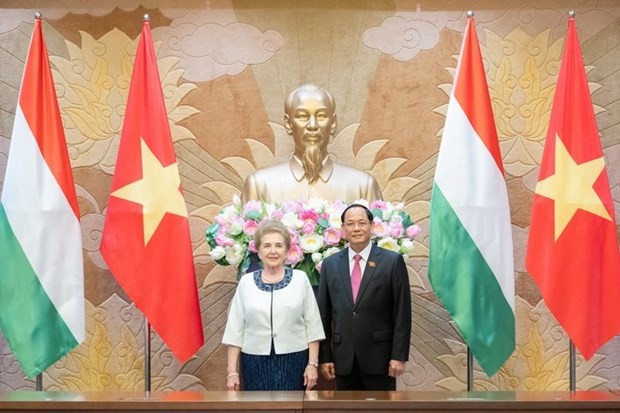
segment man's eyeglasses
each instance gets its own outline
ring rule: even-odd
[[[358,221],[356,222],[351,221],[347,222],[343,225],[348,229],[353,229],[357,226],[363,229],[370,225],[370,222],[368,221]]]

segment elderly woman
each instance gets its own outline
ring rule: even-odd
[[[254,240],[263,268],[254,272],[245,274],[240,280],[232,302],[222,342],[228,346],[228,365],[227,386],[229,390],[296,390],[310,389],[316,385],[317,377],[319,341],[325,337],[314,293],[305,273],[283,267],[292,241],[288,229],[280,221],[269,220],[262,223],[256,232]],[[238,368],[239,361],[241,365],[242,387]]]

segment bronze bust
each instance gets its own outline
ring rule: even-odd
[[[287,200],[305,200],[313,198],[321,198],[329,201],[342,200],[349,203],[361,199],[369,201],[383,198],[376,179],[367,173],[335,162],[327,151],[327,146],[336,129],[337,123],[335,111],[335,102],[332,96],[324,89],[312,84],[304,84],[292,91],[285,102],[284,128],[292,136],[295,146],[289,162],[257,170],[246,179],[242,193],[242,201],[257,200],[269,203],[280,203]]]

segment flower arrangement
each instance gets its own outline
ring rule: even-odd
[[[312,285],[318,285],[321,264],[324,259],[346,247],[347,243],[341,231],[341,213],[349,205],[341,201],[328,202],[324,200],[314,199],[302,202],[290,201],[279,204],[272,204],[249,200],[244,206],[236,195],[231,206],[225,207],[215,218],[214,223],[207,228],[206,239],[211,249],[210,255],[219,265],[236,265],[238,278],[248,271],[252,262],[257,263],[258,258],[253,239],[258,226],[263,219],[278,219],[289,229],[291,236],[291,246],[285,264],[292,268],[305,271]],[[413,248],[413,237],[420,232],[420,228],[411,221],[410,216],[403,210],[404,204],[377,200],[370,203],[363,201],[356,202],[369,207],[373,214],[372,231],[373,240],[379,246],[400,253],[407,259]]]

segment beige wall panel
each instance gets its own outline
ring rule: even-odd
[[[477,0],[289,1],[285,0],[97,1],[7,0],[0,4],[0,189],[3,182],[19,87],[36,9],[44,12],[44,27],[79,197],[83,239],[87,317],[87,340],[43,374],[45,390],[142,390],[144,385],[144,319],[107,269],[99,247],[135,52],[144,14],[148,12],[189,216],[206,345],[188,363],[180,364],[154,332],[152,339],[152,390],[224,390],[226,349],[220,344],[228,307],[236,285],[235,268],[215,265],[203,236],[219,210],[240,193],[244,178],[256,169],[286,160],[293,146],[283,127],[283,102],[290,90],[303,82],[315,82],[328,89],[337,101],[338,131],[329,149],[340,162],[372,173],[379,182],[386,199],[405,203],[405,208],[422,229],[408,263],[414,314],[410,360],[397,388],[405,390],[462,390],[466,389],[465,346],[427,280],[429,205],[436,159],[468,9],[473,8],[506,172],[514,237],[517,334],[517,348],[502,369],[490,379],[475,365],[476,390],[566,390],[568,386],[568,337],[547,310],[538,288],[524,267],[533,190],[536,183],[566,30],[566,11],[574,8],[618,220],[620,214],[620,4],[615,0]],[[617,336],[588,361],[578,356],[577,389],[618,389],[620,385],[620,340]],[[34,388],[34,381],[26,379],[5,341],[0,336],[0,391]]]

